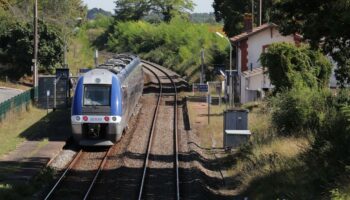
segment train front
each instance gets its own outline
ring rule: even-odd
[[[103,69],[95,69],[88,72],[78,80],[72,105],[72,110],[71,121],[74,140],[83,146],[109,146],[116,142],[122,135],[122,129],[120,125],[122,118],[122,100],[119,80],[114,74],[107,70]]]

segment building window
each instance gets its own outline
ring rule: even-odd
[[[270,45],[271,44],[266,44],[268,45],[263,45],[262,48],[262,52],[265,53],[266,53],[268,48]]]

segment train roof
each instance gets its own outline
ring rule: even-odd
[[[135,64],[134,62],[136,61],[140,62],[139,58],[137,56],[130,54],[117,54],[112,57],[113,58],[108,59],[105,63],[98,66],[97,68],[100,69],[106,69],[116,74],[120,73],[123,69],[125,69],[129,66],[131,66]]]

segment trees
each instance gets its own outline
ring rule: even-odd
[[[338,65],[338,69],[336,69],[336,76],[338,81],[342,86],[347,83],[350,83],[350,31],[348,27],[350,26],[350,2],[345,0],[326,1],[328,0],[310,1],[287,0],[281,1],[275,4],[272,18],[280,27],[283,34],[289,34],[298,32],[302,34],[305,40],[309,42],[313,48],[317,48],[321,47],[325,53],[331,55]]]
[[[245,13],[251,13],[252,9],[252,1],[242,0],[214,0],[213,6],[214,8],[214,12],[217,22],[224,20],[224,30],[228,36],[232,36],[241,33],[243,26],[243,17]],[[270,21],[269,20],[272,6],[276,0],[263,0],[263,13],[262,17],[264,22]],[[255,0],[254,3],[254,11],[258,11],[259,1]],[[259,15],[255,14],[254,21],[258,23],[258,16]]]
[[[12,71],[17,72],[8,75],[15,75],[17,78],[24,74],[30,74],[31,70],[33,49],[33,24],[32,20],[33,10],[33,0],[0,0],[0,63],[12,66]],[[39,44],[38,59],[40,64],[39,69],[43,71],[51,71],[63,62],[63,48],[64,40],[68,41],[68,35],[76,24],[77,17],[85,18],[87,9],[82,0],[38,0],[39,10]]]
[[[348,0],[337,0],[331,1],[323,0],[315,1],[283,0],[285,1],[275,0],[263,0],[263,20],[273,22],[280,26],[280,31],[285,35],[297,33],[303,35],[305,41],[309,42],[313,49],[317,49],[321,47],[323,53],[330,55],[337,62],[338,66],[336,70],[336,77],[340,85],[343,86],[350,83],[350,31],[348,27],[350,27],[350,4]],[[241,0],[215,0],[213,5],[215,10],[216,20],[224,20],[224,31],[230,36],[240,33],[243,26],[243,14],[246,12],[251,12],[251,1]],[[258,11],[258,1],[254,0],[254,9]]]
[[[1,63],[8,63],[13,65],[12,72],[16,72],[9,74],[14,78],[18,78],[25,74],[30,74],[33,55],[33,29],[31,23],[16,22],[16,23],[7,24],[8,26],[6,31],[0,33],[0,57]],[[58,29],[45,23],[40,20],[39,27],[39,35],[40,39],[39,44],[39,53],[38,57],[40,65],[40,69],[44,71],[51,71],[58,65],[62,62],[63,52],[63,41],[60,37],[60,33]]]
[[[150,12],[151,6],[149,1],[147,0],[139,0],[141,1],[135,0],[119,0],[115,2],[116,4],[115,15],[115,19],[119,21],[124,21],[135,20],[133,21],[139,20]]]
[[[152,13],[159,15],[162,17],[165,22],[170,22],[173,17],[178,15],[182,15],[187,12],[193,9],[193,4],[192,0],[117,0],[116,3],[115,15],[116,13],[115,19],[119,21],[127,21],[132,20],[134,21],[139,20],[148,15]]]
[[[132,52],[137,54],[144,59],[146,59],[157,63],[165,67],[172,69],[182,75],[185,75],[192,80],[196,80],[200,63],[200,52],[202,48],[206,50],[205,59],[206,63],[218,64],[223,60],[217,61],[227,56],[225,49],[227,45],[226,41],[221,39],[214,34],[208,31],[209,26],[204,24],[195,24],[183,19],[179,17],[176,17],[169,23],[162,22],[158,24],[153,24],[143,21],[131,22],[133,21],[115,23],[113,27],[113,31],[108,34],[108,50],[112,52]]]
[[[329,78],[331,74],[331,65],[327,58],[319,51],[312,50],[306,46],[296,47],[295,45],[288,43],[276,43],[269,46],[268,52],[261,54],[261,63],[268,68],[268,72],[271,82],[275,87],[276,92],[278,92],[300,86],[305,87],[314,88],[328,86]]]

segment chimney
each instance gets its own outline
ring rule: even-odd
[[[253,28],[252,19],[252,14],[248,13],[245,13],[244,16],[244,32],[251,32]]]

